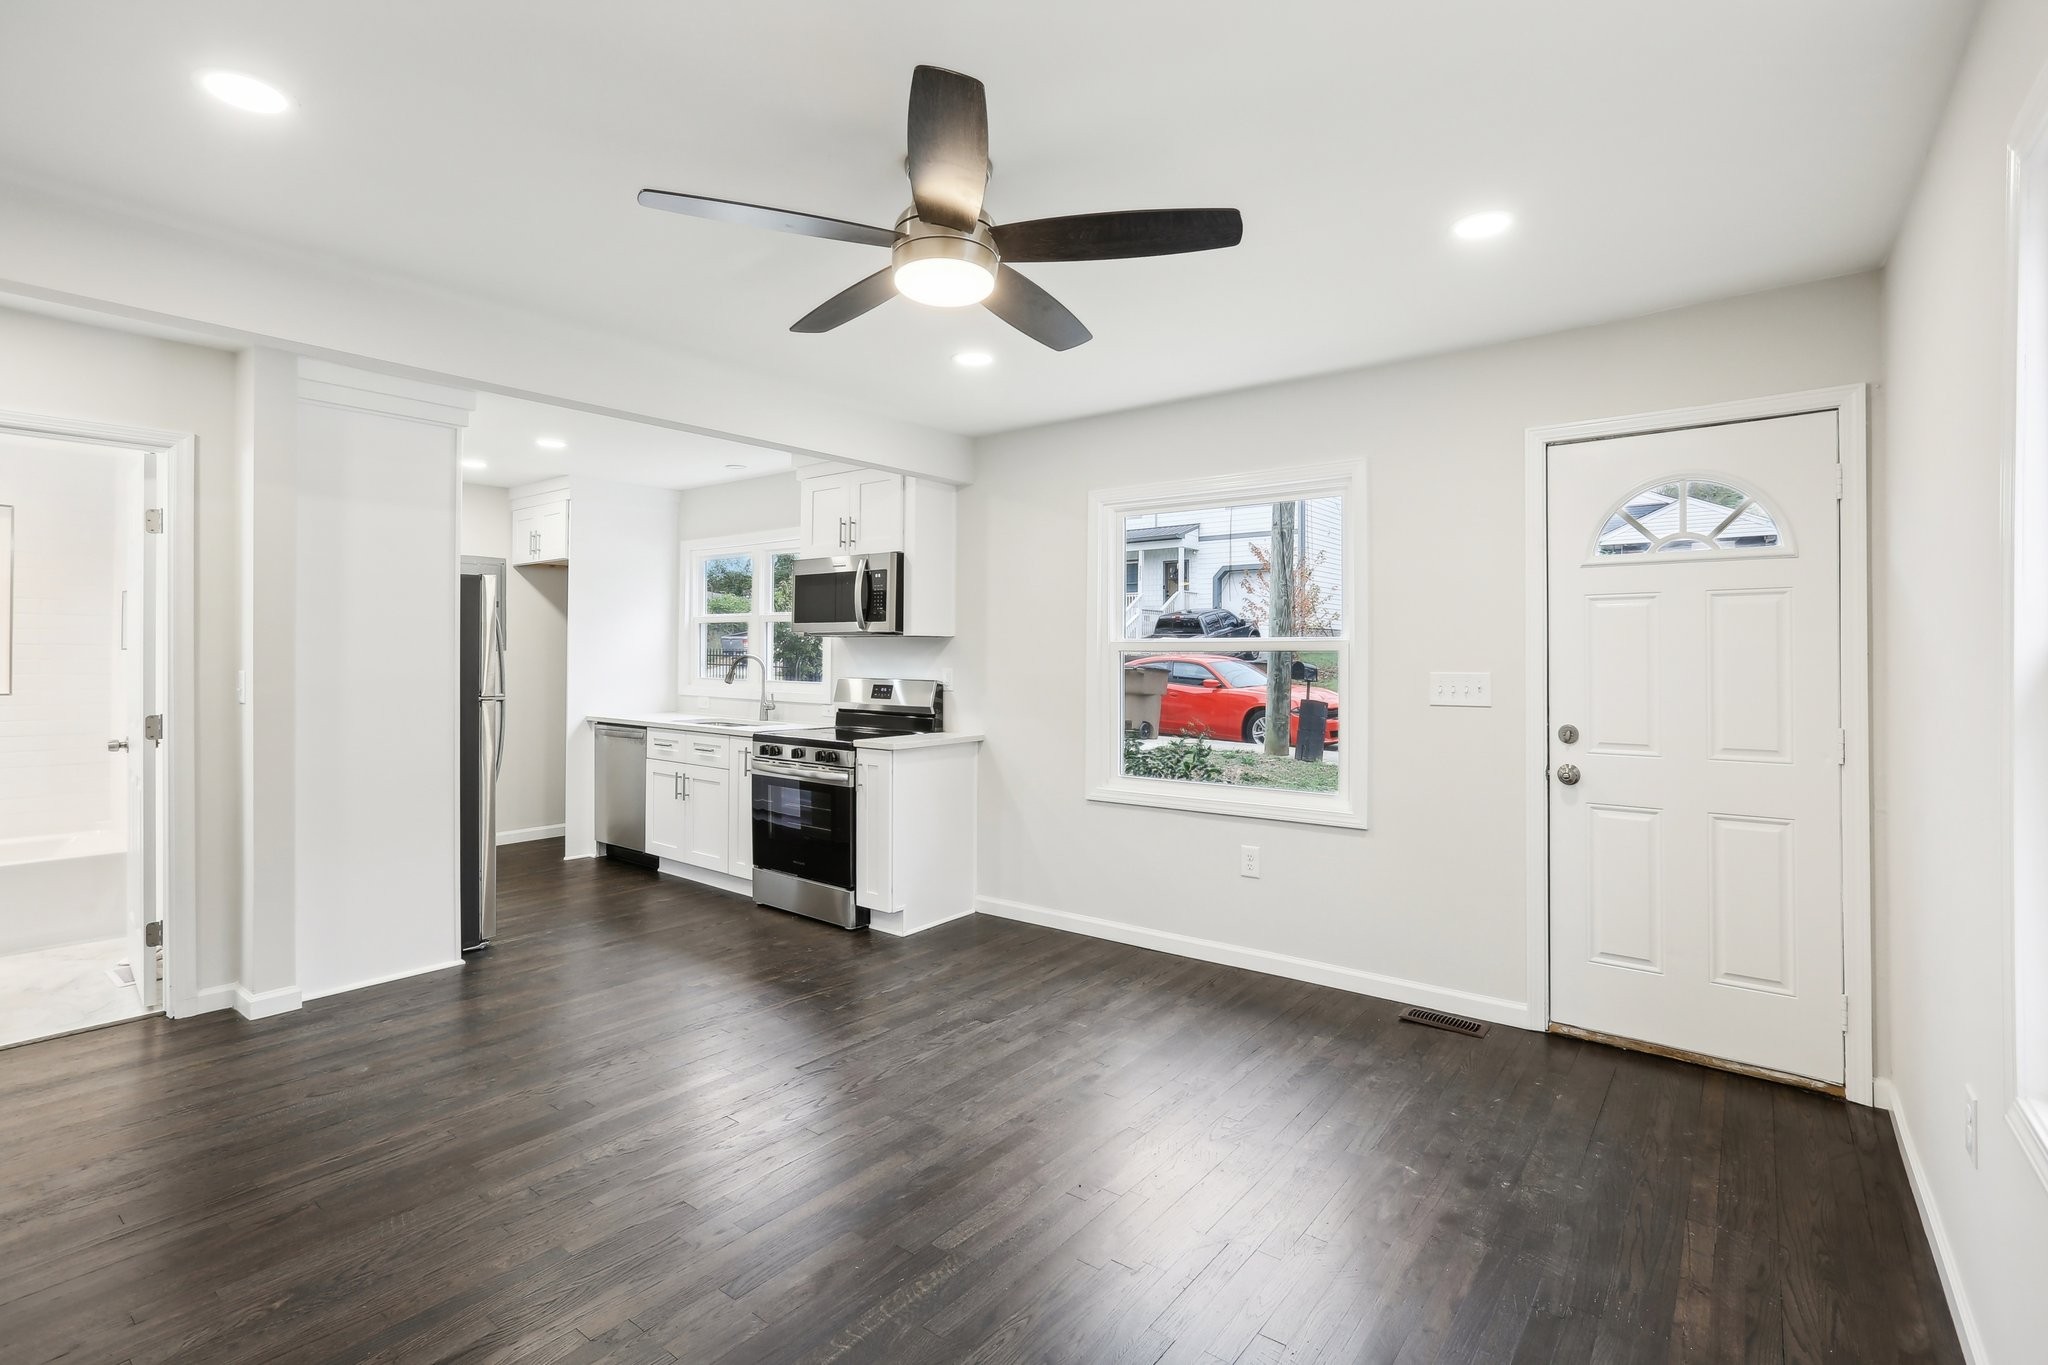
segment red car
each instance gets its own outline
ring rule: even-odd
[[[1233,657],[1201,654],[1165,654],[1130,660],[1126,667],[1158,666],[1168,670],[1168,682],[1162,699],[1160,733],[1264,744],[1266,733],[1267,672]],[[1339,737],[1338,697],[1332,690],[1295,682],[1288,729],[1290,746],[1299,740],[1299,704],[1310,698],[1328,704],[1325,744],[1336,745]]]

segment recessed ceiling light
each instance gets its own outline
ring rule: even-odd
[[[460,462],[462,469],[481,470],[488,468],[487,462],[479,458],[463,458]]]
[[[983,368],[992,364],[994,357],[986,351],[969,350],[956,353],[953,358],[955,364],[964,368]]]
[[[281,91],[268,83],[243,73],[221,70],[210,70],[199,73],[198,80],[203,89],[226,104],[243,111],[263,115],[280,115],[291,107],[291,100]]]
[[[1453,235],[1464,240],[1481,240],[1502,235],[1512,227],[1514,220],[1512,213],[1502,210],[1489,210],[1468,215],[1456,221],[1452,226]]]
[[[542,436],[535,439],[535,444],[538,448],[551,451],[562,450],[566,448],[567,442],[562,438],[555,436]]]

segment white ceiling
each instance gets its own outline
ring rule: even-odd
[[[629,420],[482,392],[461,441],[462,459],[484,461],[482,470],[464,464],[464,482],[509,487],[566,474],[647,486],[679,489],[751,478],[790,470],[795,462],[789,454]],[[561,440],[566,446],[557,450],[543,449],[535,443],[542,438]]]
[[[0,21],[0,174],[123,202],[137,211],[257,236],[760,368],[917,422],[976,433],[1523,335],[1875,266],[1887,250],[1975,8],[1975,0],[1545,0],[1306,0],[1262,6],[1204,0],[1045,0],[1035,5],[787,0],[769,4],[530,0],[9,0]],[[907,81],[916,62],[954,66],[987,82],[995,169],[987,205],[997,220],[1116,208],[1233,205],[1245,212],[1245,245],[1231,251],[1158,260],[1028,267],[1093,329],[1097,340],[1063,356],[1039,349],[981,310],[933,311],[899,300],[824,337],[788,334],[789,322],[886,261],[880,251],[641,210],[633,193],[651,185],[888,224],[908,201],[901,165]],[[274,121],[235,113],[197,92],[191,73],[214,65],[258,73],[288,90],[299,107]],[[1482,245],[1451,241],[1445,227],[1461,213],[1500,205],[1520,215],[1512,236]],[[949,363],[963,345],[993,350],[997,364],[971,373]]]

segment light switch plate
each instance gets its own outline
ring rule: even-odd
[[[1490,673],[1473,673],[1433,672],[1430,676],[1430,706],[1491,707]]]

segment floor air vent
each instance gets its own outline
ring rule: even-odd
[[[1398,1016],[1399,1021],[1413,1023],[1474,1037],[1485,1037],[1491,1026],[1482,1022],[1426,1008],[1412,1006],[1403,1009]]]

